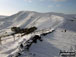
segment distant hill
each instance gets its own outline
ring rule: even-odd
[[[4,16],[0,15],[0,18],[4,18],[8,16]]]

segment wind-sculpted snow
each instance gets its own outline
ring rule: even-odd
[[[11,29],[11,27],[16,26],[23,28],[27,28],[35,26],[38,28],[37,30],[28,35],[26,35],[22,37],[21,36],[20,34],[16,34],[15,37],[15,41],[13,37],[14,36],[5,37],[1,38],[2,42],[1,40],[2,43],[0,45],[0,57],[8,57],[8,55],[14,54],[14,55],[18,54],[15,52],[18,52],[18,48],[20,44],[21,43],[25,40],[23,39],[27,39],[25,41],[29,40],[30,38],[36,34],[36,35],[40,35],[40,34],[48,32],[53,30],[54,32],[51,33],[46,35],[47,36],[41,36],[43,40],[44,41],[40,42],[38,40],[37,44],[34,44],[30,47],[29,52],[23,52],[21,56],[18,57],[56,57],[54,56],[59,57],[59,52],[60,50],[64,50],[68,51],[69,50],[71,46],[75,48],[74,46],[76,45],[76,40],[75,42],[76,38],[75,40],[76,36],[76,18],[75,18],[76,16],[74,15],[69,15],[58,13],[41,13],[30,11],[22,11],[20,12],[15,14],[11,16],[6,17],[2,19],[0,19],[0,36],[5,35],[10,34],[13,32],[9,29]]]

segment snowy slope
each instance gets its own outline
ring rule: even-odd
[[[40,32],[32,34],[27,35],[21,38],[22,37],[17,37],[19,35],[16,35],[16,40],[14,41],[13,37],[12,36],[8,37],[2,38],[3,42],[2,40],[2,45],[0,45],[0,57],[6,57],[10,54],[16,53],[14,52],[17,51],[18,48],[16,48],[20,45],[18,44],[24,40],[22,39],[27,39],[27,40],[32,36],[35,34],[40,34],[43,32],[39,30],[43,30],[42,29],[45,31],[47,29],[55,29],[55,31],[54,32],[49,34],[45,36],[42,36],[43,42],[39,42],[39,40],[37,44],[33,44],[30,49],[30,52],[26,52],[27,54],[24,53],[21,57],[51,57],[59,56],[59,51],[62,50],[69,50],[72,45],[74,47],[76,44],[76,26],[75,28],[76,24],[76,15],[72,15],[59,13],[50,13],[52,12],[48,13],[41,13],[30,11],[20,11],[20,12],[8,17],[1,19],[0,20],[0,35],[6,34],[5,32],[9,33],[7,34],[11,33],[10,27],[11,28],[13,26],[18,26],[23,28],[35,26],[38,28],[37,31],[40,31]],[[33,53],[32,54],[32,55],[29,54]],[[65,31],[66,29],[66,33]],[[34,55],[35,53],[35,56]]]

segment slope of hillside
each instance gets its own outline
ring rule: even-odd
[[[41,42],[37,41],[39,42],[37,44],[33,44],[31,47],[29,52],[25,52],[19,57],[53,57],[57,56],[57,57],[59,56],[59,52],[60,50],[64,50],[69,51],[71,47],[71,46],[75,48],[74,46],[76,46],[76,40],[75,42],[76,38],[75,40],[76,36],[76,26],[75,28],[76,23],[76,19],[75,17],[76,15],[69,15],[58,13],[41,13],[30,11],[22,11],[18,13],[13,15],[0,20],[0,35],[7,34],[5,33],[6,31],[9,35],[11,32],[10,28],[14,26],[18,26],[24,28],[35,26],[38,28],[37,31],[40,31],[40,32],[27,35],[25,35],[25,36],[21,38],[22,37],[17,37],[19,35],[16,35],[16,38],[15,41],[14,41],[12,36],[8,37],[2,38],[3,42],[2,40],[2,45],[0,45],[0,57],[6,57],[11,54],[15,54],[16,50],[17,51],[19,44],[19,43],[23,41],[23,39],[28,39],[32,36],[37,34],[41,34],[42,33],[40,30],[44,29],[44,31],[47,29],[52,29],[56,30],[54,32],[49,34],[45,36],[42,36],[43,41]]]

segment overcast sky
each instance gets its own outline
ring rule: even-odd
[[[76,0],[0,0],[0,15],[10,15],[15,13],[19,11],[24,11],[22,10],[27,11],[31,11],[44,12],[56,12],[70,14],[76,14]]]

